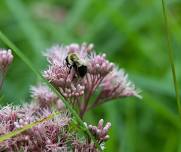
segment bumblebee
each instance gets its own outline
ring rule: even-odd
[[[75,72],[76,70],[77,75],[81,77],[82,78],[86,75],[87,71],[87,69],[86,62],[82,59],[80,59],[76,53],[69,53],[65,60],[66,62],[67,67],[71,68],[69,69],[74,68]]]

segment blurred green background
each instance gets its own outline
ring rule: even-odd
[[[60,0],[0,0],[0,29],[23,51],[39,70],[43,70],[47,64],[45,58],[41,55],[48,48],[55,44],[68,44],[74,42],[90,42],[95,44],[95,50],[98,52],[106,52],[109,59],[120,67],[126,70],[130,78],[142,92],[143,99],[141,100],[134,98],[121,99],[116,101],[110,102],[97,108],[86,115],[86,121],[95,124],[101,118],[112,123],[112,128],[110,132],[111,139],[106,144],[106,152],[180,152],[181,152],[180,123],[177,108],[168,54],[167,45],[165,34],[165,27],[162,10],[161,0]],[[29,87],[38,82],[36,77],[30,70],[16,55],[14,61],[10,68],[2,89],[0,93],[1,94],[0,105],[6,105],[7,103],[18,104],[30,101]],[[171,35],[171,40],[174,51],[174,56],[178,80],[180,85],[181,79],[181,18],[181,0],[167,0],[168,14],[168,19]],[[0,47],[8,48],[0,40]]]

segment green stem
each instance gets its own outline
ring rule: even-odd
[[[174,85],[176,95],[176,99],[178,108],[178,111],[181,119],[181,105],[179,95],[179,87],[177,82],[176,73],[174,62],[173,55],[173,50],[171,44],[170,36],[169,34],[169,30],[167,16],[165,4],[164,0],[162,0],[162,6],[164,19],[165,25],[165,29],[167,41],[168,47],[169,61],[171,66],[172,74]]]

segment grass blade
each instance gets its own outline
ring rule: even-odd
[[[181,119],[181,106],[179,94],[179,87],[177,82],[176,73],[174,62],[173,55],[173,50],[171,44],[170,36],[169,34],[169,30],[167,16],[165,4],[165,2],[166,1],[162,0],[162,6],[164,19],[165,27],[166,37],[168,46],[168,50],[169,60],[171,66],[172,74],[174,85],[176,96],[177,105],[178,107],[178,111]]]

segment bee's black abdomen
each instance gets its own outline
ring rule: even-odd
[[[80,77],[84,77],[86,75],[87,71],[87,66],[81,65],[83,66],[78,67],[77,71],[78,71]]]

